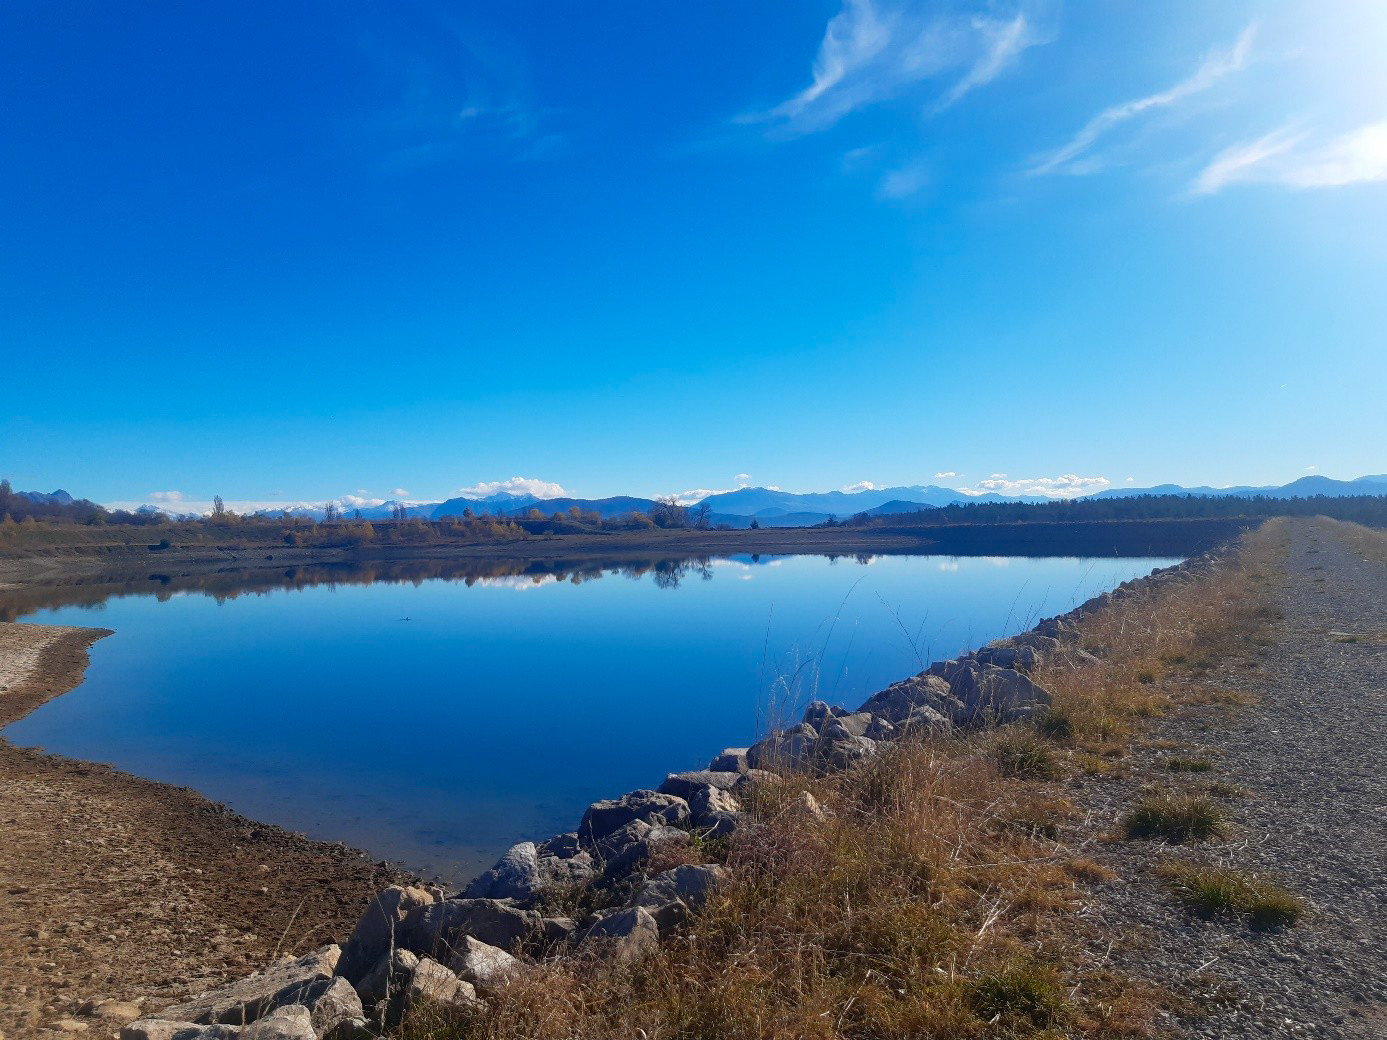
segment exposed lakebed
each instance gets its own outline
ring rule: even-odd
[[[573,827],[588,802],[659,782],[667,771],[700,767],[723,746],[748,743],[811,696],[854,707],[871,693],[933,661],[1011,633],[1171,560],[902,556],[868,558],[803,556],[619,563],[485,565],[255,571],[127,583],[114,595],[96,585],[54,590],[26,621],[110,627],[116,634],[95,645],[85,683],[3,731],[9,740],[194,788],[246,814],[460,881],[479,871],[516,840],[546,836]]]

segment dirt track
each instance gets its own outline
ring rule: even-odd
[[[302,950],[348,933],[370,894],[401,875],[342,846],[314,842],[286,831],[246,820],[190,791],[146,781],[109,768],[16,748],[0,739],[0,1034],[9,1040],[64,1032],[100,1036],[116,1033],[121,1018],[79,1013],[85,1004],[142,998],[149,1008],[163,1005],[271,960],[277,953]],[[0,623],[0,708],[0,719],[7,723],[80,682],[89,646],[106,631]]]

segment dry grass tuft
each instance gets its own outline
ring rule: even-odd
[[[1265,928],[1285,927],[1295,924],[1305,913],[1305,904],[1300,898],[1287,890],[1255,876],[1232,868],[1221,868],[1182,862],[1169,862],[1158,868],[1157,872],[1192,911],[1204,917],[1233,913],[1248,915],[1254,927]]]
[[[1183,843],[1206,840],[1224,834],[1227,826],[1222,809],[1210,799],[1199,795],[1165,793],[1144,797],[1122,820],[1123,832],[1130,838],[1157,838],[1173,843]]]

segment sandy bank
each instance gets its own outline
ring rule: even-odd
[[[83,1003],[115,998],[157,1005],[246,972],[283,952],[305,950],[350,929],[372,892],[402,875],[342,846],[317,842],[243,818],[189,790],[146,781],[103,766],[17,748],[0,739],[0,1034],[7,1039],[45,1035],[63,1019],[84,1027],[88,1036],[114,1033],[118,1020],[76,1014]],[[12,721],[80,683],[90,645],[109,631],[9,623],[0,628],[0,722]]]

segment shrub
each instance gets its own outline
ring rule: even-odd
[[[1215,802],[1203,796],[1166,793],[1147,797],[1141,800],[1123,819],[1123,828],[1128,838],[1158,838],[1174,843],[1181,843],[1205,840],[1223,833],[1226,827],[1222,810]]]
[[[1189,863],[1172,862],[1162,865],[1157,872],[1168,883],[1189,909],[1200,916],[1210,918],[1220,914],[1239,913],[1248,915],[1254,927],[1269,928],[1294,925],[1304,913],[1306,907],[1301,899],[1285,889],[1257,877],[1232,868],[1218,868]]]
[[[1029,779],[1046,780],[1055,778],[1059,773],[1059,766],[1051,747],[1036,733],[1022,729],[1002,730],[991,740],[990,754],[1002,776]]]

